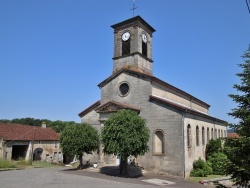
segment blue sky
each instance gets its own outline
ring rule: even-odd
[[[81,122],[78,113],[101,98],[100,90],[96,85],[112,74],[113,40],[113,29],[109,26],[132,17],[132,0],[100,0],[96,1],[86,0],[0,0],[0,119],[8,119],[28,117]],[[156,29],[153,38],[153,70],[155,76],[181,89],[211,105],[209,114],[229,122],[237,122],[226,114],[237,105],[227,95],[237,92],[231,87],[240,80],[234,74],[241,71],[236,65],[243,62],[241,56],[248,48],[250,41],[250,15],[244,0],[209,0],[204,1],[192,0],[135,0],[137,8],[134,15],[139,15]]]

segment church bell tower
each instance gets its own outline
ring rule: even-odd
[[[119,23],[115,24],[111,26],[114,30],[114,46],[113,69],[113,74],[122,69],[129,69],[147,74],[153,75],[152,68],[152,62],[153,64],[152,55],[152,35],[155,29],[151,26],[139,16],[137,16]]]

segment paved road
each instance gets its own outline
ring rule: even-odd
[[[153,182],[157,182],[156,178],[160,178],[152,175],[147,177],[139,178],[124,178],[114,177],[102,174],[96,172],[84,171],[62,171],[62,168],[37,168],[35,169],[31,169],[11,171],[4,171],[0,172],[0,188],[63,188],[118,188],[126,188],[130,187],[137,188],[158,188],[162,186],[157,185],[143,181],[142,180],[153,180]],[[201,185],[183,181],[179,179],[166,179],[164,180],[174,181],[176,180],[175,184],[168,184],[162,185],[165,187],[171,188],[174,187],[184,187],[197,188],[202,187]],[[161,178],[162,180],[165,178]]]

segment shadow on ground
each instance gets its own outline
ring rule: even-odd
[[[111,176],[117,177],[130,178],[138,178],[143,176],[142,170],[139,168],[135,166],[129,165],[128,166],[128,174],[126,175],[120,175],[120,171],[119,166],[108,166],[100,167],[100,172],[101,174],[105,174]]]

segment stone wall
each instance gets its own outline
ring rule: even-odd
[[[206,145],[213,137],[214,139],[219,138],[219,137],[219,135],[215,136],[215,129],[217,130],[221,130],[223,131],[223,135],[220,135],[220,137],[226,137],[227,137],[227,134],[224,134],[225,133],[227,129],[225,125],[221,123],[211,120],[204,118],[199,117],[189,114],[185,114],[184,125],[184,141],[185,161],[185,177],[188,177],[190,172],[192,169],[194,160],[200,159],[199,158],[199,157],[204,160],[205,160],[205,153]],[[187,145],[187,126],[190,125],[191,129],[191,145],[189,148]],[[196,140],[196,129],[197,125],[199,129],[199,145],[197,145]],[[204,126],[204,144],[202,141],[202,129]],[[213,129],[214,134],[212,137],[211,133],[211,130]],[[209,134],[207,134],[207,130],[209,130]]]
[[[141,109],[140,116],[146,119],[147,125],[150,130],[150,139],[148,143],[149,148],[149,152],[145,155],[141,157],[138,157],[137,161],[139,166],[142,166],[147,169],[156,169],[159,171],[163,171],[166,173],[182,176],[183,172],[182,165],[184,160],[182,138],[182,117],[180,113],[176,110],[167,106],[163,105],[159,103],[149,101],[149,96],[151,95],[152,91],[151,81],[147,78],[136,75],[132,75],[129,73],[123,73],[115,78],[102,88],[102,104],[112,100],[133,105]],[[164,152],[162,155],[158,155],[154,154],[153,141],[154,135],[156,130],[162,130],[164,134]],[[124,81],[128,83],[130,87],[129,95],[122,97],[118,94],[119,84]]]
[[[203,105],[198,101],[191,97],[186,96],[182,94],[179,92],[175,91],[170,88],[167,88],[167,87],[154,82],[153,83],[152,90],[152,94],[157,96],[165,98],[170,100],[184,105],[202,112],[208,114],[208,108]]]

